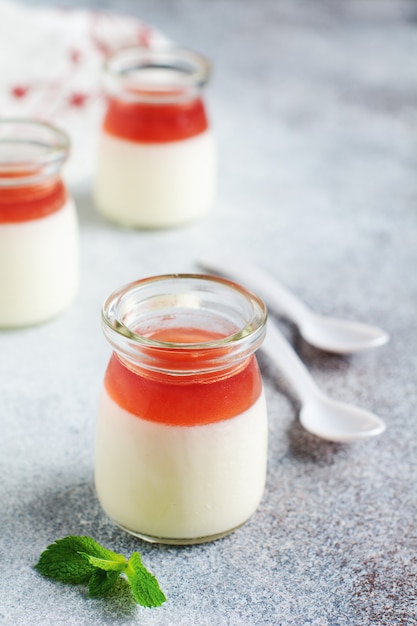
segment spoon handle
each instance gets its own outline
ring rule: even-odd
[[[280,312],[298,324],[302,323],[302,320],[309,312],[308,308],[292,293],[275,279],[267,273],[242,260],[230,257],[220,257],[216,258],[204,258],[199,264],[209,271],[230,277],[230,278],[255,291],[261,296],[269,307]]]
[[[313,395],[320,395],[320,391],[304,364],[278,328],[269,318],[267,324],[267,330],[266,337],[260,349],[278,366],[299,396],[303,403]]]

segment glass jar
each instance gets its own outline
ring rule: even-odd
[[[174,226],[198,219],[207,213],[213,201],[215,182],[215,151],[213,138],[202,97],[202,91],[209,78],[210,65],[204,57],[192,51],[171,47],[155,50],[137,47],[118,51],[109,59],[105,67],[105,84],[108,97],[108,103],[100,137],[94,193],[95,203],[99,211],[110,220],[129,227],[142,228],[157,228]]]
[[[61,168],[69,153],[69,140],[64,132],[48,124],[33,120],[0,119],[0,327],[9,328],[31,325],[47,320],[64,310],[74,299],[78,286],[78,223],[74,204],[67,191],[60,175]]]
[[[99,402],[96,433],[95,480],[98,498],[106,514],[125,530],[148,541],[172,544],[191,544],[214,540],[231,532],[246,522],[256,510],[264,491],[267,461],[267,413],[261,377],[254,353],[264,339],[267,313],[265,306],[257,296],[232,282],[207,275],[182,274],[153,277],[132,283],[111,294],[104,304],[102,314],[104,334],[114,350],[107,369]]]

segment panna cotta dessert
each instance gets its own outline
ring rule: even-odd
[[[98,405],[95,450],[95,481],[98,498],[108,516],[127,531],[149,541],[177,544],[197,543],[218,538],[233,531],[247,521],[257,509],[264,491],[267,463],[267,413],[261,377],[254,352],[265,335],[266,310],[261,300],[235,283],[203,275],[177,275],[151,278],[128,285],[110,296],[103,307],[103,329],[114,350],[108,365]]]
[[[202,96],[202,90],[208,79],[211,67],[205,58],[191,51],[173,48],[152,51],[141,48],[131,48],[117,52],[106,64],[105,73],[108,102],[99,141],[94,191],[95,204],[100,212],[110,220],[129,227],[144,228],[160,228],[179,225],[198,219],[209,211],[214,198],[216,163],[214,141]]]
[[[67,136],[60,130],[44,123],[28,120],[0,120],[0,328],[12,328],[40,323],[62,312],[74,300],[78,287],[78,223],[75,206],[61,178],[60,170],[68,155],[69,145]]]

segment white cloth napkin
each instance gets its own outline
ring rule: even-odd
[[[104,109],[104,96],[102,86],[102,69],[104,60],[110,52],[123,47],[137,44],[150,47],[166,44],[168,40],[158,31],[136,18],[112,13],[96,12],[78,9],[38,8],[29,7],[7,0],[0,0],[0,117],[32,117],[55,124],[70,134],[72,148],[70,157],[64,171],[65,178],[70,186],[79,186],[90,182],[94,167],[98,132]]]

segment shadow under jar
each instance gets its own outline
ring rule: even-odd
[[[69,154],[69,141],[67,135],[56,127],[35,120],[15,119],[1,119],[0,124],[0,328],[12,328],[35,324],[45,321],[63,311],[73,300],[77,292],[79,278],[78,255],[78,221],[74,204],[61,178],[61,169]]]
[[[113,293],[105,302],[102,313],[104,334],[114,350],[106,372],[98,408],[95,451],[95,482],[99,500],[106,514],[123,529],[148,541],[171,544],[190,544],[210,541],[228,534],[246,522],[256,510],[264,491],[267,462],[267,413],[261,377],[254,353],[265,337],[266,308],[258,297],[237,284],[215,277],[193,274],[179,274],[153,277],[132,283]]]
[[[107,62],[104,73],[108,102],[99,141],[94,190],[96,208],[111,221],[133,228],[160,228],[176,226],[199,219],[208,212],[213,201],[215,182],[215,152],[213,136],[208,120],[202,94],[210,73],[210,65],[204,57],[192,51],[174,47],[152,50],[137,47],[117,51]]]

